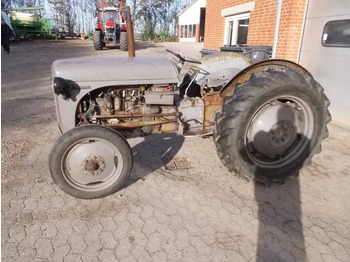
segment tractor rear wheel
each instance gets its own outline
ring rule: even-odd
[[[102,50],[104,45],[103,42],[103,35],[101,31],[97,30],[95,30],[94,33],[94,46],[95,50]]]
[[[260,73],[253,75],[245,82],[235,88],[232,95],[224,98],[222,109],[215,117],[216,125],[214,137],[219,157],[223,163],[230,170],[246,180],[255,179],[266,183],[273,181],[282,181],[288,176],[293,174],[297,175],[299,170],[306,164],[310,162],[313,154],[321,152],[321,141],[328,136],[327,124],[331,119],[328,109],[329,101],[323,92],[323,88],[310,76],[296,70],[285,68],[272,68]]]
[[[127,36],[127,32],[125,31],[121,31],[120,34],[120,50],[123,51],[128,51],[128,45]]]
[[[103,197],[114,193],[122,188],[131,173],[132,167],[132,152],[128,143],[119,133],[110,128],[96,125],[85,125],[74,128],[61,136],[56,143],[49,156],[49,167],[52,178],[57,185],[65,192],[75,197],[90,199]]]

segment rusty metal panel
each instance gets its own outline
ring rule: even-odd
[[[204,128],[216,125],[215,124],[214,119],[214,115],[217,111],[221,109],[222,105],[222,99],[219,93],[215,93],[215,94],[205,96],[202,98],[204,102],[205,105],[204,110],[204,117],[203,128]]]
[[[108,115],[109,116],[104,116],[98,115],[93,117],[99,119],[99,118],[103,119],[114,118],[129,118],[146,117],[163,117],[176,116],[180,115],[176,112],[172,113],[154,113],[148,114],[150,113],[140,114],[129,114],[127,113],[123,114],[118,112],[118,114]]]
[[[110,124],[107,124],[105,125],[111,127],[116,128],[136,128],[146,126],[160,125],[176,122],[176,119],[165,119],[163,120],[144,121],[137,121],[139,122],[134,121],[126,122],[122,122]]]
[[[220,92],[222,98],[231,95],[235,87],[239,84],[243,83],[248,79],[249,79],[251,75],[262,72],[269,69],[270,68],[291,68],[302,72],[310,76],[312,75],[303,67],[293,62],[287,60],[277,59],[270,59],[272,60],[268,60],[258,63],[254,64],[248,67],[243,70],[238,74],[229,82],[224,86]]]

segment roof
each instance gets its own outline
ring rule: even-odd
[[[179,16],[187,10],[194,4],[199,0],[195,0],[193,1],[185,8],[179,13],[176,15]]]

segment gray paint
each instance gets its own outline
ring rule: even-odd
[[[178,106],[178,110],[181,114],[183,121],[187,123],[189,125],[190,129],[195,128],[202,128],[204,119],[204,102],[201,97],[197,97],[195,98],[186,98],[182,100]]]
[[[81,87],[88,87],[88,89],[81,89],[79,93],[74,100],[70,99],[66,100],[62,99],[61,95],[57,96],[57,95],[53,93],[55,103],[57,119],[60,130],[64,133],[75,127],[75,113],[77,109],[77,106],[81,99],[88,93],[103,86],[107,86],[105,85],[109,83],[107,81],[103,82],[75,82]]]
[[[233,52],[216,52],[218,53],[213,53],[206,56],[201,60],[202,64],[194,66],[194,71],[197,67],[201,69],[194,80],[199,84],[203,84],[207,78],[210,78],[212,74],[216,73],[218,74],[211,77],[217,77],[223,73],[227,70],[230,74],[228,77],[232,78],[236,74],[243,69],[251,65],[251,61],[246,57],[241,54]],[[227,77],[222,78],[228,78]]]
[[[52,75],[53,77],[57,76],[77,82],[108,82],[108,85],[129,85],[152,84],[162,84],[177,83],[180,81],[175,64],[165,57],[115,57],[115,58],[75,59],[58,60],[53,63],[52,68]]]
[[[178,71],[175,64],[165,57],[136,57],[132,58],[126,57],[118,57],[116,58],[80,59],[75,59],[57,60],[52,65],[52,77],[58,76],[75,82],[81,88],[74,99],[64,100],[61,95],[58,96],[54,94],[54,98],[56,107],[56,113],[60,129],[64,133],[75,127],[75,113],[79,102],[85,95],[93,90],[103,87],[110,86],[140,85],[151,84],[158,85],[177,84],[179,81]]]
[[[58,60],[53,63],[52,68],[52,77],[60,77],[74,82],[81,88],[72,99],[64,100],[61,95],[58,96],[54,94],[54,98],[56,107],[56,112],[59,126],[62,132],[66,132],[75,127],[75,114],[79,101],[87,94],[93,90],[103,87],[116,86],[124,87],[130,85],[143,85],[147,84],[154,85],[160,85],[177,84],[179,81],[179,74],[175,63],[164,57],[136,57],[132,58],[124,57],[119,57],[115,58],[83,59],[74,59]],[[251,64],[249,59],[239,54],[226,52],[209,55],[203,59],[200,72],[196,77],[196,81],[202,79],[203,83],[209,82],[218,84],[227,81],[243,69]],[[164,104],[173,104],[169,101],[164,101]],[[194,70],[198,69],[198,66],[194,66]],[[195,114],[199,110],[193,110]],[[187,102],[183,101],[181,105]],[[189,125],[195,125],[195,122]],[[185,110],[187,115],[189,113]]]
[[[348,100],[350,97],[350,48],[332,47],[324,47],[321,43],[324,25],[329,21],[333,20],[350,19],[350,0],[309,0],[309,4],[307,13],[299,63],[312,73],[315,78],[325,89],[325,93],[331,101],[330,110],[334,122],[350,127],[350,104]]]

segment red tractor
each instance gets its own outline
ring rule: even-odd
[[[124,7],[123,1],[121,1],[121,8],[113,7],[105,7],[103,0],[102,2],[102,8],[98,8],[96,14],[96,25],[94,33],[94,46],[96,50],[101,50],[105,47],[113,46],[119,44],[120,46],[120,50],[124,51],[128,50],[127,36],[126,27],[126,10]]]

